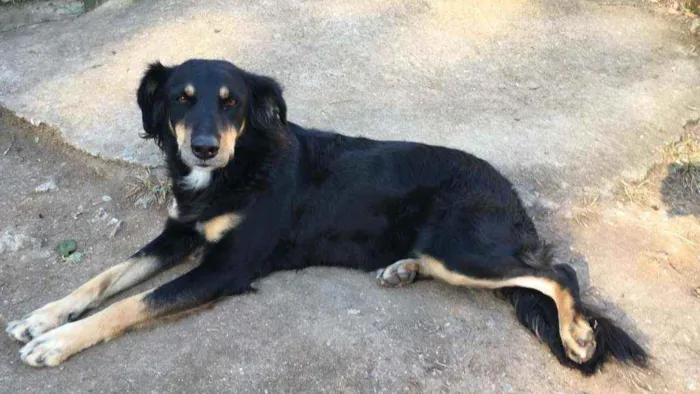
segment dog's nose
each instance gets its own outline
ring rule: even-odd
[[[195,156],[203,160],[211,159],[218,153],[219,147],[219,141],[215,136],[211,135],[199,135],[194,137],[191,143],[191,147],[193,152]]]

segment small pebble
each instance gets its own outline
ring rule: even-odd
[[[0,237],[0,254],[7,252],[15,252],[26,249],[37,250],[41,248],[41,240],[19,232],[16,228],[8,228]]]
[[[700,31],[700,18],[695,18],[692,22],[690,26],[690,30],[691,34],[698,34]]]
[[[81,261],[84,258],[85,254],[81,252],[76,252],[71,254],[67,257],[65,257],[65,261],[71,263],[77,263]]]
[[[58,188],[56,183],[53,179],[49,181],[44,183],[36,187],[34,190],[39,193],[49,192],[57,189]]]
[[[105,220],[109,218],[109,215],[103,207],[100,207],[95,217],[101,220]]]
[[[73,215],[73,219],[76,220],[78,219],[78,216],[82,215],[84,213],[84,209],[83,205],[80,205],[78,208],[77,213],[76,211]]]
[[[533,81],[529,81],[526,85],[528,89],[533,90],[539,89],[540,87],[540,85]]]
[[[110,240],[116,236],[116,235],[120,230],[122,226],[122,221],[116,218],[113,218],[110,222],[109,224],[114,226],[113,227],[109,235]]]
[[[102,201],[104,202],[108,202],[112,201],[112,197],[108,195],[103,195],[102,197]]]

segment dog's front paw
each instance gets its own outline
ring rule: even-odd
[[[65,323],[68,319],[69,313],[59,302],[55,302],[46,305],[19,320],[10,322],[6,329],[6,333],[12,338],[21,342],[27,342]]]
[[[58,365],[74,354],[81,350],[78,345],[80,341],[77,330],[72,327],[77,323],[70,323],[48,332],[33,339],[20,350],[20,356],[23,362],[34,367],[52,367]]]

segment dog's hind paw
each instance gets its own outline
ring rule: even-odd
[[[568,332],[562,335],[562,341],[567,357],[571,360],[579,364],[589,361],[593,357],[597,345],[595,339],[595,333],[586,320],[581,316],[577,316],[570,326]]]
[[[419,264],[417,260],[411,259],[407,259],[398,261],[387,267],[378,271],[376,276],[378,284],[382,286],[389,287],[401,286],[409,284],[415,280],[419,270]]]

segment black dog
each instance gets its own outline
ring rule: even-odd
[[[610,357],[644,366],[648,357],[644,350],[620,328],[582,303],[574,270],[565,265],[554,265],[549,246],[541,242],[512,185],[488,163],[461,151],[409,142],[382,142],[308,129],[288,122],[280,86],[273,79],[248,73],[225,61],[191,60],[173,68],[153,63],[144,75],[137,93],[146,138],[153,138],[165,153],[173,185],[174,202],[162,234],[126,261],[107,270],[61,300],[49,304],[8,326],[7,332],[15,339],[29,343],[21,350],[22,361],[33,366],[55,366],[85,348],[117,336],[129,328],[157,318],[190,310],[219,298],[251,291],[251,282],[274,271],[320,265],[350,267],[369,271],[381,269],[376,277],[381,285],[393,286],[411,283],[417,275],[437,278],[454,285],[498,289],[514,304],[518,319],[548,345],[561,363],[590,375]],[[122,300],[90,317],[73,321],[109,297],[177,263],[196,250],[203,250],[200,266],[159,288]]]

